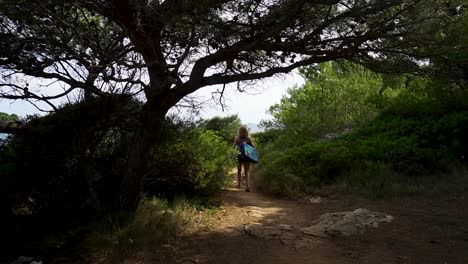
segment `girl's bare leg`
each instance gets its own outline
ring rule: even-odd
[[[244,162],[243,164],[244,170],[246,177],[246,191],[248,192],[250,191],[251,183],[251,175],[249,170],[250,166],[250,162]]]
[[[237,188],[240,188],[241,186],[241,177],[242,165],[243,164],[239,163],[237,165]]]

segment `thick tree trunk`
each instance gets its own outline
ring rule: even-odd
[[[127,169],[123,176],[120,193],[120,209],[125,212],[130,213],[134,212],[138,207],[138,205],[142,197],[143,189],[143,182],[144,176],[147,172],[151,152],[160,142],[162,127],[167,110],[162,109],[162,106],[151,107],[147,104],[143,109],[142,120],[141,124],[136,132],[135,138],[128,157],[128,162]]]

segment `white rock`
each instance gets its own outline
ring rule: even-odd
[[[35,259],[32,257],[20,256],[17,261],[17,262],[22,263],[29,263],[33,261]]]
[[[310,199],[309,197],[309,202],[312,203],[321,203],[321,197],[311,197]]]
[[[349,236],[362,233],[369,228],[377,228],[380,222],[391,222],[394,218],[391,216],[386,214],[375,212],[370,212],[369,210],[360,208],[350,212],[327,213],[322,215],[308,227],[300,229],[301,232],[305,234],[320,237],[326,237],[327,235],[334,236]]]

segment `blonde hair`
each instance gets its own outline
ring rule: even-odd
[[[245,126],[241,126],[238,131],[238,136],[243,139],[246,139],[249,135],[247,128]]]

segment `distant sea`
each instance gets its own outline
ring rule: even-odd
[[[246,126],[247,126],[250,133],[263,132],[264,130],[264,129],[259,127],[258,124],[251,123],[247,123]]]

